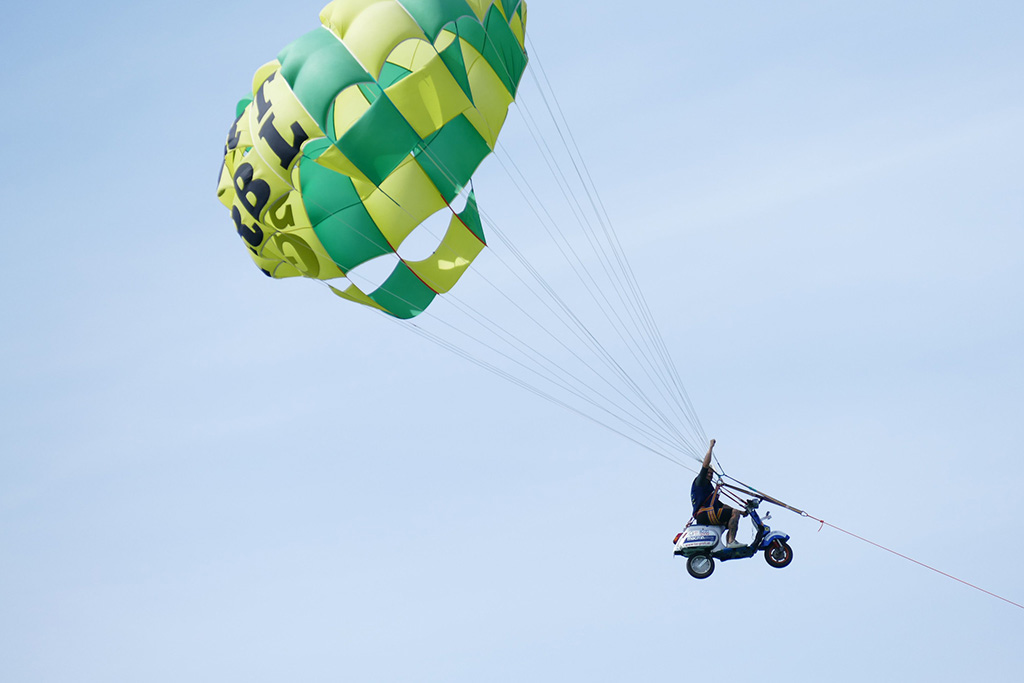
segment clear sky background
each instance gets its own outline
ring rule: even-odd
[[[759,559],[721,564],[707,581],[692,580],[670,545],[688,519],[690,473],[304,282],[270,281],[254,269],[214,193],[224,138],[256,68],[315,25],[322,2],[174,2],[21,3],[5,9],[0,34],[8,57],[0,129],[6,131],[0,197],[7,248],[0,308],[0,680],[16,683],[214,681],[620,682],[751,674],[768,681],[1015,680],[1024,668],[1024,611],[797,515],[776,511],[773,525],[793,535],[794,564],[778,572]],[[528,32],[567,115],[702,421],[728,471],[819,517],[1023,604],[1018,515],[1024,476],[1024,5],[1015,1],[718,2],[532,1]],[[528,227],[532,214],[503,201],[506,180],[489,159],[475,178],[480,201],[508,232]],[[519,163],[540,165],[524,144]]]

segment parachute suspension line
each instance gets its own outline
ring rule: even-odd
[[[589,341],[592,352],[598,355],[607,366],[642,399],[661,421],[666,428],[673,432],[689,452],[695,450],[682,433],[678,429],[675,422],[669,419],[648,397],[587,326],[521,253],[499,227],[488,220],[488,228],[502,243],[544,290],[553,301],[561,308],[567,319],[571,321]],[[594,297],[593,291],[598,287],[595,282],[593,288],[588,288],[577,264],[580,260],[570,258],[561,244],[514,177],[510,174],[513,182],[523,195],[536,216],[588,292]],[[658,388],[647,367],[638,357],[634,345],[630,345],[619,328],[608,316],[609,305],[602,305],[595,297],[595,302],[612,325],[619,337],[626,345],[632,355],[653,385]],[[495,153],[496,158],[505,166],[503,159]],[[546,209],[541,204],[541,208],[546,214]]]
[[[581,152],[542,63],[538,55],[536,62],[547,87],[547,92],[531,71],[531,77],[535,80],[550,117],[558,130],[564,146],[571,159],[575,150],[575,158],[579,158],[579,165],[573,162],[574,168],[597,216],[603,230],[630,288],[632,294],[639,305],[638,309],[643,315],[649,331],[655,340],[662,341],[662,337],[636,278],[615,231],[609,215],[583,156]],[[667,368],[674,369],[670,355],[662,342],[660,347],[662,358]],[[563,135],[559,120],[564,124],[565,135]],[[566,141],[566,135],[571,143],[572,150]],[[535,49],[531,40],[531,51]],[[558,113],[558,118],[554,114],[555,109]],[[586,178],[580,172],[581,167]],[[554,103],[554,110],[550,103]],[[674,375],[679,379],[676,371]],[[547,94],[550,93],[550,102]]]
[[[707,441],[703,428],[666,345],[654,318],[639,286],[611,223],[592,178],[559,103],[556,95],[534,45],[531,39],[530,50],[549,90],[550,96],[564,123],[564,128],[580,162],[578,166],[574,159],[573,164],[586,191],[600,218],[614,252],[630,285],[629,291],[633,293],[648,329],[660,352],[660,356],[663,364],[681,396],[693,428],[703,441]],[[538,82],[538,88],[571,158],[572,152],[552,109],[544,89]],[[580,165],[586,173],[586,180],[580,172]]]
[[[558,225],[512,158],[508,157],[508,163],[516,172],[518,178],[512,174],[501,155],[496,152],[495,156],[531,208],[578,278],[620,338],[626,345],[634,359],[644,371],[651,383],[670,404],[672,399],[660,389],[671,390],[663,380],[659,383],[652,375],[648,367],[655,368],[654,364],[649,362],[649,355],[644,354],[631,329],[622,319],[617,310],[611,303],[601,287],[591,274]],[[615,289],[623,308],[630,312],[631,307],[622,297],[620,288]],[[614,277],[607,265],[602,263],[610,281]],[[538,213],[534,202],[539,205],[547,218],[547,221]],[[533,199],[527,196],[520,183],[526,187]],[[589,237],[589,233],[581,221],[580,225]],[[596,298],[600,293],[605,305]],[[646,364],[640,359],[641,355],[648,359]],[[614,315],[615,321],[609,316],[609,311]],[[506,242],[505,236],[498,234]]]
[[[397,319],[382,312],[377,312],[401,327],[410,330],[424,338],[474,364],[495,374],[527,391],[536,395],[597,424],[623,437],[654,454],[685,469],[693,470],[685,463],[661,450],[643,442],[605,422],[599,420],[590,414],[586,413],[548,393],[541,390],[494,365],[472,355],[456,345],[414,323],[402,325]]]
[[[717,456],[717,454],[713,454],[713,459],[716,465],[716,470],[719,474],[720,477],[725,476],[724,468],[722,467],[720,462]]]
[[[467,360],[525,389],[554,403],[586,417],[592,421],[622,435],[667,459],[682,465],[677,459],[667,455],[661,450],[627,435],[623,431],[584,412],[557,398],[535,385],[475,356],[465,348],[412,322],[400,320],[382,311],[373,310],[399,326],[412,328],[423,337]],[[586,396],[582,391],[564,380],[553,379],[482,340],[461,330],[440,318],[434,318],[441,324],[449,328],[454,332],[486,348],[532,374],[593,406],[628,427],[670,450],[676,449],[673,444],[642,426],[629,420],[637,418],[628,414],[618,415],[598,403],[594,398]],[[571,379],[584,386],[588,386],[576,378],[570,375]],[[400,300],[405,301],[397,295],[391,294]],[[328,286],[326,282],[321,281],[321,285]]]
[[[582,259],[572,247],[572,243],[564,235],[518,167],[509,156],[509,162],[519,176],[519,181],[512,175],[501,156],[496,151],[495,155],[517,188],[521,180],[548,217],[554,228],[554,233],[534,209],[535,214],[572,267],[577,276],[586,287],[588,279],[590,286],[587,290],[617,334],[623,341],[652,384],[671,405],[679,406],[671,388],[657,371],[655,363],[651,361],[652,346],[648,337],[643,337],[644,344],[638,342],[632,330],[643,332],[643,327],[639,324],[634,310],[637,306],[626,301],[623,297],[624,288],[621,284],[621,275],[610,263],[609,259],[584,214],[583,210],[575,196],[568,187],[564,174],[558,169],[550,148],[539,133],[527,106],[523,103],[524,114],[533,125],[528,122],[527,127],[558,184],[563,195],[571,206],[575,204],[574,216],[599,260],[609,281],[620,281],[620,286],[613,288],[623,308],[630,316],[633,324],[632,328],[624,322],[602,287],[593,277]],[[573,256],[567,255],[559,240],[559,236]],[[597,299],[598,294],[603,298],[606,306],[601,306]],[[655,370],[655,376],[658,380],[653,378],[648,367]],[[640,360],[640,355],[647,359],[646,363]],[[614,315],[615,321],[610,318],[609,311]],[[661,391],[662,387],[668,391],[668,395]],[[647,353],[642,352],[645,344],[647,348]]]
[[[598,235],[566,175],[558,164],[557,157],[540,131],[541,127],[531,112],[528,102],[528,98],[521,96],[519,102],[526,126],[571,208],[578,223],[583,231],[609,279],[619,285],[614,290],[637,329],[643,329],[636,317],[635,306],[627,305],[622,293],[627,289],[621,262],[617,270],[612,264],[608,249],[603,247]],[[576,167],[576,162],[566,144],[561,131],[539,82],[531,71],[531,76],[547,106],[549,115],[562,139],[570,161]],[[591,206],[600,222],[601,217],[591,198]],[[590,191],[584,182],[583,188],[590,196]],[[647,343],[650,351],[650,341],[645,339]],[[577,168],[577,177],[581,177]]]
[[[621,285],[621,277],[616,269],[610,265],[610,259],[599,245],[600,241],[593,233],[593,229],[585,217],[585,212],[569,187],[568,181],[558,168],[554,153],[539,132],[539,127],[525,102],[525,98],[520,94],[519,100],[528,129],[570,207],[575,204],[574,215],[604,268],[609,281],[619,280],[620,286],[614,289],[623,307],[630,315],[633,320],[634,329],[641,331],[644,327],[638,323],[634,313],[635,304],[630,305],[621,297],[625,287]],[[660,381],[653,379],[648,368],[655,368],[656,364],[650,361],[650,355],[642,354],[649,360],[646,365],[637,356],[637,350],[642,348],[633,335],[629,326],[625,325],[615,308],[611,307],[603,288],[595,282],[580,257],[572,247],[570,242],[558,228],[556,223],[533,189],[510,157],[509,161],[522,178],[522,183],[526,185],[551,221],[559,235],[579,265],[590,280],[592,287],[587,290],[596,303],[595,291],[601,294],[608,306],[601,308],[602,312],[612,325],[652,384],[669,404],[678,406],[679,402],[669,385],[661,377],[662,373],[655,372]],[[534,206],[530,204],[532,209],[580,279],[584,280],[573,260],[566,254],[562,244],[543,220]],[[520,182],[511,173],[500,155],[494,154],[518,188]],[[699,460],[700,456],[698,450],[687,444],[693,458]],[[618,326],[608,316],[609,309],[613,312],[619,322]],[[683,422],[693,422],[685,416],[685,411],[679,411]],[[632,347],[625,338],[623,330],[633,342]],[[652,349],[650,341],[645,339],[649,353]],[[668,396],[660,390],[662,386],[668,391]],[[520,192],[525,194],[520,186]]]
[[[550,146],[540,133],[540,128],[525,101],[522,100],[520,109],[523,113],[526,126],[557,184],[562,195],[572,210],[576,222],[581,229],[609,281],[616,282],[620,285],[612,289],[625,310],[629,313],[634,326],[639,328],[635,314],[624,298],[621,274],[613,268],[606,252],[602,247],[584,210],[566,177],[558,165],[557,159]],[[634,345],[639,346],[629,327],[625,324],[610,303],[608,295],[586,268],[584,262],[548,211],[510,155],[510,163],[537,203],[541,205],[551,224],[572,255],[572,264],[579,278],[584,279],[574,265],[579,264],[591,286],[589,290],[592,297],[601,296],[607,305],[603,310],[608,318],[607,308],[615,312],[619,327],[616,331],[623,330],[629,335]],[[498,155],[496,149],[496,156],[514,182],[518,182]],[[545,226],[552,238],[561,247],[551,230]]]
[[[702,434],[702,430],[692,408],[692,404],[688,402],[688,398],[685,394],[685,390],[681,389],[682,383],[678,381],[678,373],[667,359],[669,357],[664,342],[660,340],[660,336],[648,322],[643,328],[648,330],[648,335],[656,340],[655,344],[658,350],[657,355],[662,361],[663,365],[667,370],[666,374],[674,378],[673,382],[676,387],[676,395],[683,395],[682,405],[688,405],[688,410],[682,410],[683,414],[687,416],[686,421],[690,424],[693,431],[701,436],[701,440],[707,440]],[[642,310],[647,309],[645,316],[646,321],[650,320],[649,310],[641,296],[636,296],[637,289],[634,277],[631,284],[623,289],[634,294],[635,303],[633,307],[627,307],[629,311],[635,308]],[[606,233],[610,236],[608,240],[612,250],[616,255],[616,260],[625,264],[621,270],[631,274],[622,252],[621,246],[616,247],[616,242],[613,238],[614,232],[606,229]],[[586,181],[579,171],[579,165],[573,160],[573,166],[578,170],[578,176],[585,185],[585,189],[591,194],[591,189],[586,186]],[[523,111],[528,111],[528,105],[525,98],[520,96],[518,103]],[[554,117],[554,113],[551,109],[550,103],[547,103],[550,116]],[[571,157],[571,152],[565,142],[567,154]],[[699,453],[693,452],[693,457],[699,460]],[[560,124],[555,120],[556,127],[561,128]],[[559,132],[562,138],[564,143],[564,135]],[[592,199],[592,206],[596,206]],[[602,221],[603,225],[607,228],[606,224]]]
[[[674,434],[679,444],[688,445],[685,437],[678,429],[675,424],[666,417],[607,350],[600,341],[576,315],[556,292],[533,267],[518,250],[512,242],[508,241],[496,226],[488,224],[488,227],[520,262],[525,270],[545,289],[551,300],[558,304],[565,316],[560,316],[552,309],[550,304],[530,288],[532,293],[555,315],[557,320],[586,345],[630,390],[646,404],[648,409],[658,418],[665,429]],[[568,324],[566,320],[571,320],[575,327]],[[602,376],[603,380],[610,385],[609,381]],[[616,389],[621,396],[623,391]]]
[[[699,459],[699,457],[692,445],[680,434],[679,434],[677,429],[676,429],[674,424],[666,418],[664,416],[661,412],[655,409],[653,412],[664,420],[664,421],[669,427],[670,431],[676,431],[677,436],[684,445],[691,451],[690,455],[695,459]],[[449,176],[449,180],[450,179],[454,180],[453,176],[444,166],[440,159],[433,158],[435,165],[441,168],[442,172]],[[638,387],[637,388],[634,382],[632,385],[635,389],[636,393],[644,399],[649,405],[653,406],[653,405],[642,391],[640,391]],[[454,302],[455,298],[453,297],[443,297],[441,299],[446,301],[450,298],[452,298]],[[432,157],[434,156],[428,148],[425,152]],[[537,321],[531,316],[528,316],[536,325]],[[507,244],[509,244],[509,240],[502,238],[502,241]],[[602,311],[606,311],[608,307],[607,306],[601,308]],[[554,300],[561,302],[560,298],[556,297]],[[572,319],[578,320],[578,318],[574,316],[571,316]],[[647,372],[646,367],[645,368],[642,363],[640,367],[644,367],[645,372]],[[632,309],[627,306],[627,311],[632,311]],[[631,401],[629,402],[636,407],[636,404]],[[621,286],[616,292],[621,292]],[[629,379],[628,374],[625,374],[626,379]],[[652,381],[652,385],[653,383],[657,387],[657,383]],[[492,253],[495,253],[494,250],[488,250]],[[603,381],[608,381],[601,376]],[[527,287],[532,292],[533,292],[532,288]],[[577,175],[580,175],[578,169],[577,170]],[[484,217],[489,219],[484,213]],[[593,372],[593,367],[589,369]],[[508,338],[506,335],[505,339],[507,340]],[[579,203],[577,200],[577,206]],[[475,271],[479,273],[479,270]],[[600,292],[600,288],[596,288],[599,290]],[[559,320],[563,320],[560,317]],[[589,233],[584,232],[588,235]],[[499,335],[495,335],[497,336],[502,337]],[[479,323],[479,320],[476,321]],[[603,351],[603,347],[598,347],[602,348]],[[499,256],[499,260],[501,260],[500,258]],[[506,267],[508,267],[506,263]],[[612,310],[614,311],[614,307]],[[591,337],[594,335],[590,335]],[[587,366],[588,368],[591,366]],[[650,377],[649,372],[648,375]],[[621,390],[619,393],[621,394]],[[550,106],[549,109],[550,112]],[[564,173],[563,176],[564,178]],[[593,206],[593,201],[592,204]],[[621,298],[621,293],[620,296]],[[538,374],[540,373],[535,373]],[[670,403],[671,405],[671,400]],[[574,163],[575,166],[575,162]],[[543,330],[543,326],[542,327]]]
[[[540,84],[531,73],[547,109],[549,116],[556,127],[570,161],[573,165],[577,176],[590,201],[590,206],[603,230],[607,247],[601,246],[603,243],[579,201],[574,192],[572,202],[576,208],[575,212],[578,222],[583,215],[586,225],[580,224],[591,245],[610,279],[617,283],[616,294],[625,304],[624,293],[633,294],[633,305],[625,307],[637,329],[645,329],[644,321],[638,318],[639,308],[636,304],[636,293],[629,291],[633,285],[628,281],[625,269],[615,250],[615,244],[609,237],[608,231],[594,201],[591,191],[583,177],[568,145]],[[539,136],[534,131],[541,128],[530,111],[526,98],[521,101],[522,109],[527,118],[527,124],[536,142]],[[555,173],[560,186],[564,192],[571,184],[559,167]],[[554,159],[555,155],[546,141],[537,144],[546,158]],[[644,338],[648,351],[652,350],[649,336]],[[618,261],[618,268],[614,267],[611,262],[613,257]],[[549,169],[552,163],[548,161]],[[647,329],[648,336],[651,331]]]
[[[634,324],[638,330],[646,328],[657,333],[657,328],[651,324],[653,320],[650,314],[649,308],[644,301],[637,285],[636,280],[629,269],[628,263],[625,259],[620,245],[614,235],[614,232],[609,232],[610,220],[606,222],[602,222],[602,226],[605,230],[606,234],[606,238],[611,246],[611,250],[620,265],[619,271],[625,271],[627,274],[627,283],[628,287],[622,286],[616,288],[617,295],[621,298],[621,292],[628,289],[634,293],[634,300],[638,300],[643,305],[637,305],[635,302],[633,306],[623,304],[626,310],[634,320]],[[669,405],[673,405],[673,400],[678,407],[681,402],[683,406],[689,404],[689,413],[684,409],[680,409],[683,417],[683,422],[690,424],[692,430],[697,434],[701,434],[701,441],[706,441],[706,436],[703,435],[703,430],[699,423],[695,418],[695,413],[689,400],[684,391],[680,391],[682,384],[678,380],[678,372],[674,368],[670,361],[666,362],[669,357],[664,341],[662,340],[654,344],[656,351],[656,356],[661,356],[663,364],[668,370],[670,377],[674,374],[676,378],[671,381],[676,386],[675,394],[671,389],[668,393],[672,396],[668,401]],[[593,197],[597,194],[596,188],[592,191],[588,186],[582,175],[563,134],[556,118],[553,113],[541,86],[538,83],[538,87],[544,100],[552,120],[558,130],[564,146],[576,170],[577,177],[579,177],[590,199],[591,204],[598,216],[599,222],[601,218],[601,212],[594,201]],[[591,235],[597,232],[592,228],[588,231],[586,226],[581,222],[584,232],[602,263],[605,267],[610,280],[618,280],[621,286],[622,279],[613,267],[609,272],[606,265],[611,259],[599,248],[595,247],[595,241]],[[541,151],[549,168],[553,167],[549,158],[553,159],[555,154],[551,153],[550,145],[544,143],[543,146],[538,143],[538,147],[541,147]],[[553,175],[555,175],[557,180],[561,177],[559,182],[560,188],[565,196],[565,189],[569,184],[565,177],[564,173],[553,171]],[[578,199],[570,200],[567,195],[567,201],[571,207],[575,202],[576,210],[574,212],[579,222],[580,215],[586,213],[582,208]],[[634,308],[638,309],[642,311],[646,311],[645,315],[646,325],[638,323],[635,316]],[[517,101],[532,121],[533,118],[520,93],[517,96]],[[692,444],[686,443],[687,447],[690,451],[690,456],[696,460],[700,460],[700,451],[692,447]],[[579,153],[578,147],[573,139],[573,146],[576,147],[577,154],[582,162],[582,157]],[[531,128],[531,135],[533,135],[536,143],[538,136]],[[652,386],[659,387],[658,382],[652,380]],[[544,155],[544,147],[548,150],[548,155]],[[603,294],[603,290],[599,287],[596,287],[597,290]],[[646,373],[646,366],[642,363],[639,365],[644,368]],[[651,367],[655,367],[656,364],[649,362]],[[622,329],[630,330],[624,324]],[[678,399],[681,393],[683,396],[683,400]],[[592,177],[589,184],[593,186]],[[512,76],[506,70],[506,75]],[[648,348],[650,348],[650,342],[648,341]],[[565,126],[567,129],[568,125],[566,122]],[[590,177],[588,171],[586,176]],[[662,373],[655,373],[659,376]],[[570,193],[575,196],[570,189]],[[603,307],[602,311],[607,311]],[[565,120],[564,114],[562,119]],[[606,210],[604,215],[607,216]],[[500,159],[498,155],[494,155]],[[658,336],[660,339],[660,332]]]
[[[617,372],[622,380],[633,388],[635,394],[645,402],[652,411],[662,419],[663,427],[676,434],[676,438],[692,451],[693,449],[671,421],[667,419],[635,384],[594,337],[564,303],[561,299],[507,238],[503,234],[499,236],[502,242],[534,278],[564,310],[564,311],[596,345],[596,349],[590,349],[613,370]],[[508,300],[535,325],[575,357],[600,379],[638,410],[642,409],[619,388],[614,385],[602,374],[597,372],[573,350],[537,320],[483,274],[482,269],[474,269],[474,273],[486,282]],[[504,334],[499,334],[493,329],[488,330],[497,337],[508,343],[510,338],[519,342],[522,347],[519,351],[525,353],[522,349],[528,349],[541,358],[549,365],[560,371],[557,365],[507,330],[475,311],[470,306],[466,306],[469,310],[469,314],[481,327],[486,327],[479,319],[488,320],[493,328],[500,330]],[[566,324],[565,319],[554,312],[545,298],[540,296],[523,278],[520,272],[510,266],[496,250],[492,249],[488,252],[493,254],[533,295],[555,315],[557,319],[583,342],[587,341]],[[480,211],[481,216],[488,223],[488,227],[496,233],[501,232],[485,212]],[[449,294],[440,300],[452,305],[459,301],[459,297]],[[442,160],[435,158],[431,159],[444,173],[448,173]],[[594,389],[574,375],[573,380],[596,393]],[[632,419],[638,420],[637,415],[631,415]],[[624,413],[630,414],[620,406]],[[679,442],[673,448],[679,448]],[[534,362],[542,363],[534,358]],[[562,388],[568,390],[568,386]]]
[[[608,366],[619,375],[648,406],[657,415],[661,418],[665,427],[675,433],[681,445],[685,446],[684,451],[689,451],[691,456],[697,459],[695,454],[696,450],[678,430],[673,422],[663,415],[644,393],[614,360],[580,320],[565,304],[562,300],[505,236],[501,232],[485,212],[480,211],[481,216],[486,220],[489,228],[497,234],[502,242],[524,267],[545,290],[551,297],[577,325],[597,346],[591,350],[599,357],[603,359]],[[550,310],[550,306],[545,299],[537,294],[522,277],[519,272],[508,265],[497,251],[492,249],[488,251],[494,255],[536,297]],[[511,302],[535,324],[558,343],[571,352],[577,359],[586,364],[581,358],[534,318],[517,304]],[[621,390],[615,387],[602,375],[595,372],[600,379],[610,386],[631,403],[634,407],[639,408],[634,402],[623,394]],[[436,166],[451,177],[442,160],[431,157]],[[482,273],[480,269],[473,270],[497,291],[501,292],[501,289],[488,280]],[[459,299],[450,294],[441,298],[449,303]],[[556,319],[566,326],[565,320],[561,317],[556,315]],[[507,294],[502,292],[503,296],[511,301]],[[425,152],[430,155],[429,149]]]
[[[536,350],[516,335],[481,313],[474,314],[470,306],[469,310],[464,312],[480,325],[507,343],[513,339],[519,346],[509,343],[513,348],[521,352],[525,349],[530,351],[536,363],[552,372],[563,376],[568,374],[570,379],[611,404],[613,402],[579,377],[567,371],[564,367]],[[555,342],[562,347],[609,387],[643,415],[643,409],[619,387],[613,384],[603,375],[595,371],[580,355],[547,329],[534,317],[517,303],[503,291],[499,289],[497,291],[517,309],[540,329],[549,334]],[[464,305],[455,297],[448,295],[443,301],[462,310]],[[574,389],[564,385],[559,385],[565,390],[575,394],[593,404],[594,402],[583,395],[578,387]],[[618,406],[620,410],[638,422],[643,422],[642,418]],[[667,446],[673,447],[668,440],[662,437]],[[551,381],[550,378],[540,375],[544,379]],[[480,319],[487,322],[486,327]],[[653,438],[658,438],[652,434],[648,434]],[[503,334],[498,335],[495,330]],[[539,373],[531,369],[534,374]],[[653,429],[654,425],[648,425]]]
[[[527,358],[538,364],[541,370],[546,369],[555,374],[564,377],[568,374],[568,381],[564,379],[557,380],[543,374],[536,368],[531,367],[496,348],[495,346],[471,335],[441,320],[438,321],[449,327],[455,332],[486,348],[512,362],[525,370],[575,396],[642,433],[652,440],[660,442],[670,449],[674,447],[672,442],[635,423],[631,423],[626,417],[639,422],[643,420],[618,406],[623,415],[617,415],[598,403],[596,398],[601,398],[615,405],[587,383],[565,370],[552,360],[538,353],[515,336],[483,315],[464,308],[449,297],[445,297],[444,302],[457,307],[487,331],[502,339],[495,331],[481,320],[500,331],[504,331],[521,344],[522,348],[510,344],[514,350],[527,355],[523,349],[527,349],[540,358]],[[590,390],[597,397],[585,395],[584,389]],[[635,407],[640,408],[627,396],[622,396]],[[575,382],[579,386],[572,386],[571,382]]]

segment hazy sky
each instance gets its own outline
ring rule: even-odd
[[[1024,611],[785,510],[774,512],[773,525],[791,534],[796,559],[781,572],[756,559],[721,564],[707,581],[691,580],[670,542],[688,519],[690,473],[307,282],[268,280],[252,266],[215,191],[224,138],[256,68],[316,24],[322,2],[184,2],[153,5],[119,2],[24,4],[5,9],[0,36],[9,55],[0,126],[7,133],[0,195],[9,250],[0,303],[0,680],[15,683],[100,681],[615,682],[746,675],[769,681],[1012,680],[1024,667]],[[1024,603],[1017,515],[1024,477],[1024,61],[1024,5],[1018,2],[597,2],[535,0],[529,4],[533,64],[549,77],[703,424],[727,471],[826,520],[1016,602]],[[500,164],[489,158],[475,177],[480,202],[506,232],[528,235],[535,216],[511,194]],[[508,155],[544,188],[543,162],[523,138],[522,112],[513,107],[506,130]]]

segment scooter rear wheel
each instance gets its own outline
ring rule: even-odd
[[[793,558],[793,552],[791,547],[784,541],[777,539],[770,543],[764,552],[764,556],[767,563],[774,568],[783,568],[789,565]]]
[[[715,566],[713,558],[707,555],[695,555],[688,558],[687,563],[687,569],[689,574],[696,579],[704,579],[708,577],[713,573]]]

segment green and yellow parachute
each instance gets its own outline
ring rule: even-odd
[[[464,209],[456,213],[450,203],[470,186],[471,175],[494,147],[526,66],[525,37],[526,9],[523,0],[334,0],[319,13],[322,26],[296,40],[255,73],[251,95],[240,102],[228,137],[218,191],[254,261],[269,276],[279,278],[301,276],[323,280],[342,278],[357,266],[397,250],[417,226],[438,212],[452,212],[448,229],[432,256],[415,262],[397,258],[393,270],[380,287],[366,293],[351,282],[330,289],[343,298],[382,310],[398,318],[411,318],[424,310],[437,294],[449,291],[486,244],[479,213],[471,188]]]

